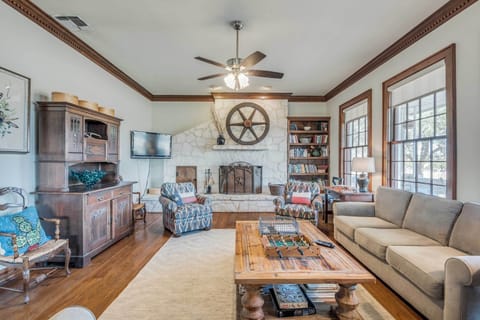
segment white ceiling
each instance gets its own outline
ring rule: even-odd
[[[285,74],[281,80],[253,77],[249,78],[251,85],[242,91],[251,92],[263,92],[262,87],[271,86],[270,92],[291,92],[296,95],[324,95],[346,78],[398,39],[448,1],[444,0],[303,0],[299,1],[285,0],[143,0],[129,1],[107,0],[33,0],[35,4],[51,15],[77,15],[90,25],[89,30],[74,33],[153,94],[204,95],[211,91],[210,86],[223,86],[216,91],[229,91],[224,87],[222,77],[198,82],[197,77],[223,72],[221,68],[193,59],[198,56],[224,63],[227,59],[235,56],[235,32],[229,24],[232,20],[242,20],[246,26],[240,33],[239,57],[244,57],[257,50],[267,55],[254,69],[277,71]]]

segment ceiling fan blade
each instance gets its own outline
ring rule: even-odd
[[[242,59],[240,66],[242,66],[246,68],[250,67],[256,64],[266,57],[266,55],[258,51],[256,51],[244,59]]]
[[[252,76],[262,77],[271,78],[281,79],[282,78],[284,74],[282,73],[270,71],[262,70],[249,70],[245,72],[247,75]]]
[[[220,74],[215,74],[202,77],[198,78],[198,80],[205,80],[213,78],[223,76],[225,76],[229,73],[218,73]]]
[[[212,60],[197,56],[196,58],[195,56],[195,59],[211,64],[212,64],[219,67],[224,68],[228,67],[226,65]]]

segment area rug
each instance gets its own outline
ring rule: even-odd
[[[235,229],[215,229],[213,230],[188,233],[178,238],[171,238],[152,258],[109,307],[104,312],[98,319],[102,320],[133,319],[157,319],[194,320],[206,319],[215,320],[223,320],[236,319],[236,293],[233,275],[235,236]],[[361,317],[365,320],[382,320],[395,319],[365,290],[359,285],[357,291],[360,304],[358,308]]]

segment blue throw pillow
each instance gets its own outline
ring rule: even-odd
[[[46,235],[41,225],[36,208],[34,207],[28,207],[17,213],[0,216],[0,232],[16,234],[17,238],[16,237],[19,254],[22,254],[30,250],[34,249],[50,240]],[[0,254],[6,256],[13,256],[14,254],[12,241],[10,237],[0,236]]]

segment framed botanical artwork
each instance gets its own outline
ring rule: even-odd
[[[19,74],[0,67],[0,152],[23,153],[28,153],[29,151],[30,98],[30,79]]]

